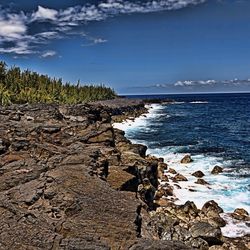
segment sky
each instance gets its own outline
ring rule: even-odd
[[[120,94],[136,94],[212,92],[233,92],[250,91],[250,0],[146,0],[142,1],[100,0],[12,0],[0,0],[0,60],[6,61],[9,66],[16,65],[24,69],[29,69],[74,83],[80,80],[82,84],[104,84],[113,88]]]

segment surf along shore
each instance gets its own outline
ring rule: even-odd
[[[209,201],[199,210],[191,200],[182,205],[175,205],[173,197],[173,187],[169,182],[170,176],[166,172],[173,171],[162,159],[146,154],[147,147],[139,144],[133,144],[125,137],[124,132],[112,126],[115,122],[137,117],[148,112],[143,100],[117,99],[79,105],[57,105],[53,104],[15,105],[0,108],[1,129],[0,134],[0,249],[164,249],[175,250],[188,249],[249,249],[249,236],[230,238],[222,236],[221,228],[227,223],[220,215],[222,209],[213,201]],[[247,221],[249,218],[245,211],[237,209],[233,216],[239,220]],[[180,182],[181,172],[174,175],[176,185]],[[163,187],[161,181],[166,183]]]
[[[160,213],[164,213],[164,220],[170,220],[173,216],[173,210],[176,217],[181,220],[186,222],[188,225],[181,225],[186,229],[190,230],[189,226],[195,221],[205,222],[220,229],[224,239],[228,239],[229,242],[236,242],[238,241],[246,243],[240,246],[238,245],[236,249],[249,249],[249,234],[250,230],[249,226],[250,218],[248,213],[245,209],[237,208],[230,213],[225,211],[213,200],[208,201],[204,196],[202,201],[207,200],[207,202],[203,202],[199,201],[199,210],[192,200],[192,193],[197,191],[187,186],[197,186],[197,188],[211,188],[210,184],[203,179],[204,173],[197,168],[198,163],[194,163],[197,169],[189,174],[192,180],[190,181],[187,175],[183,173],[182,169],[188,169],[188,165],[195,161],[190,154],[178,155],[172,155],[173,160],[169,159],[170,155],[166,156],[158,153],[159,150],[155,150],[151,151],[149,148],[148,152],[153,155],[157,151],[156,157],[160,158],[163,162],[159,168],[158,166],[158,186],[154,198],[154,202],[158,208],[156,208],[156,214]],[[148,111],[137,118],[131,117],[113,125],[114,127],[125,131],[125,137],[126,135],[126,131],[131,129],[142,130],[146,127],[147,120],[154,121],[152,120],[157,119],[158,109],[162,109],[163,105],[175,104],[175,102],[170,100],[158,100],[156,102],[148,100],[146,106]],[[180,239],[185,242],[184,238],[175,236],[179,234],[179,229],[177,233],[172,229],[168,229],[169,232],[161,234],[162,239]],[[220,175],[223,171],[222,167],[215,165],[211,171],[210,175]],[[178,216],[178,210],[182,205],[187,206],[186,211],[182,214],[183,210]],[[223,247],[218,247],[218,249],[230,249],[229,244],[223,244]],[[209,211],[206,207],[211,205],[215,207],[212,208],[213,212]],[[185,213],[189,213],[191,209],[191,217],[187,219]],[[135,143],[141,142],[134,137],[132,141]],[[185,197],[179,197],[182,193],[186,194]],[[198,248],[206,249],[206,246],[200,246]],[[193,180],[196,180],[194,184],[190,185]],[[188,234],[184,229],[183,234]],[[214,245],[211,249],[217,249]],[[172,206],[176,207],[173,209]],[[231,238],[224,237],[226,236]]]

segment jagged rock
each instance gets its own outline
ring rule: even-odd
[[[188,181],[186,177],[179,173],[177,174],[173,177],[173,181],[178,181],[176,182],[181,181]]]
[[[223,168],[219,166],[216,165],[213,169],[212,168],[211,174],[218,174],[223,172]]]
[[[169,196],[173,196],[173,187],[171,186],[167,186],[163,189],[165,189],[165,194]]]
[[[209,244],[203,239],[199,237],[198,238],[192,239],[191,239],[189,244],[196,249],[204,250],[208,250],[209,248]]]
[[[222,244],[222,239],[221,241],[222,234],[220,229],[212,226],[208,223],[202,222],[195,222],[190,228],[190,232],[193,238],[201,238],[206,241],[209,245],[210,246],[214,245],[218,245]]]
[[[138,187],[138,179],[133,175],[124,171],[118,166],[109,166],[108,170],[108,174],[107,181],[111,186],[113,188],[117,190],[122,190],[136,192]]]
[[[0,155],[6,153],[10,144],[11,143],[7,140],[3,138],[0,138]]]
[[[183,211],[187,214],[194,216],[196,216],[198,214],[198,210],[195,204],[193,204],[195,203],[191,201],[187,201],[184,205],[181,205],[179,209]]]
[[[226,221],[222,218],[218,216],[214,217],[209,217],[208,219],[208,223],[212,225],[213,226],[218,227],[222,227],[226,226]]]
[[[155,195],[154,200],[158,200],[164,196],[166,194],[164,189],[165,188],[162,187],[158,188],[158,189],[155,193]]]
[[[192,174],[192,175],[198,178],[202,178],[204,175],[205,174],[201,171],[199,170],[195,172]]]
[[[176,170],[175,170],[171,168],[170,169],[169,167],[168,172],[172,174],[177,174]]]
[[[215,201],[211,200],[207,202],[203,205],[202,209],[201,209],[204,214],[208,217],[219,217],[219,214],[224,212],[223,211],[223,210]]]
[[[191,163],[193,161],[190,155],[186,155],[181,159],[181,163],[184,164]]]
[[[153,209],[154,205],[154,199],[156,191],[156,189],[151,183],[148,178],[144,178],[143,181],[143,183],[138,186],[138,192],[140,196],[141,199],[148,205],[150,209]]]
[[[209,183],[203,179],[202,178],[198,178],[196,182],[195,181],[196,184],[205,185],[209,185]]]
[[[168,181],[168,179],[166,175],[164,175],[164,171],[167,170],[168,165],[167,164],[162,162],[158,162],[157,172],[158,178],[162,180],[163,181]]]
[[[248,219],[250,222],[250,218],[248,213],[245,209],[241,208],[237,208],[237,210],[236,208],[232,214],[231,214],[234,219],[240,220],[244,220]]]

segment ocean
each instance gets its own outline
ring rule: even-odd
[[[149,113],[134,120],[126,121],[116,126],[125,131],[125,136],[135,143],[140,143],[148,146],[147,153],[163,158],[169,166],[187,177],[188,182],[179,182],[181,189],[175,188],[174,193],[177,199],[176,204],[182,204],[188,200],[193,200],[200,209],[204,203],[209,200],[214,200],[223,208],[225,212],[233,212],[235,208],[245,208],[250,214],[250,93],[241,93],[239,94],[196,94],[174,95],[129,96],[127,98],[148,98],[173,99],[174,103],[164,104],[152,104],[149,108]],[[210,184],[206,185],[195,184],[196,178],[190,174],[200,169],[206,175],[202,178]],[[190,154],[194,162],[187,164],[179,164],[185,154]],[[223,167],[223,173],[216,175],[211,174],[211,170],[217,165]],[[240,235],[239,231],[250,230],[243,225],[238,228],[238,235]],[[230,236],[230,232],[224,232],[226,234]],[[224,230],[232,230],[228,228]]]

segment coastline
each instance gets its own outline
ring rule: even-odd
[[[223,211],[219,213],[219,217],[225,221],[225,225],[220,225],[223,236],[229,239],[236,239],[234,238],[242,239],[243,241],[248,239],[250,234],[249,223],[249,217],[246,212],[247,217],[237,218],[237,211],[242,209],[241,208],[234,207],[234,211],[228,212]],[[172,186],[173,196],[169,199],[168,195],[162,196],[164,197],[160,202],[160,206],[169,205],[167,201],[171,201],[176,205],[184,205],[185,201],[179,199],[178,194],[178,190],[184,189],[186,185],[181,185],[181,183],[186,183],[180,180],[179,184],[173,176],[179,175],[183,177],[180,167],[177,171],[171,172],[172,168],[175,170],[174,166],[170,167],[172,162],[167,160],[164,155],[151,153],[150,148],[147,152],[149,151],[148,155],[163,159],[164,157],[164,162],[169,166],[164,170],[163,175],[159,180],[159,186],[158,190],[159,192],[167,186]],[[147,111],[140,116],[136,118],[138,120],[132,119],[129,117],[122,122],[113,124],[114,127],[120,129],[124,131],[126,137],[126,131],[129,127],[140,129],[140,124],[144,123],[148,119],[153,119],[153,114],[156,109],[160,109],[161,102],[156,104],[146,105]],[[191,194],[196,191],[189,189],[186,193],[186,197],[191,196],[190,198],[185,198],[187,202],[192,201]],[[210,201],[208,199],[204,199],[204,201],[199,204],[198,209],[202,209],[203,205]],[[145,141],[141,141],[133,138],[134,139],[128,138],[134,143],[140,143],[145,144]],[[179,163],[181,159],[187,155],[182,153],[182,157],[178,159],[178,163],[183,169],[183,164]],[[175,157],[175,153],[173,153],[172,157]],[[155,202],[159,204],[159,200]],[[200,103],[199,101],[194,103]],[[189,153],[188,155],[192,157]],[[169,172],[169,168],[171,169]]]
[[[168,169],[162,158],[146,155],[147,146],[132,143],[126,137],[123,131],[113,128],[112,122],[141,115],[147,112],[144,101],[114,100],[80,105],[66,105],[62,106],[54,104],[14,105],[7,107],[0,107],[0,118],[2,122],[2,128],[0,132],[0,225],[4,233],[0,235],[0,241],[4,249],[11,247],[17,249],[26,249],[28,245],[36,249],[130,249],[151,249],[186,250],[190,249],[221,250],[220,246],[246,250],[249,237],[233,239],[223,237],[219,226],[226,222],[219,216],[221,209],[217,204],[212,202],[206,204],[202,209],[198,209],[193,202],[187,202],[183,205],[177,205],[163,198],[164,194],[171,198],[173,191],[170,184],[167,188],[160,188],[158,181],[159,177],[164,178],[164,171]]]

